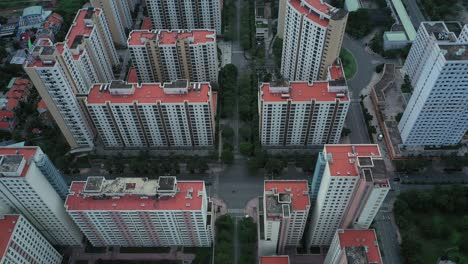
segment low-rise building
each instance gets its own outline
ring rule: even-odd
[[[186,79],[165,83],[145,83],[141,84],[116,81],[106,84],[95,84],[86,99],[86,106],[100,138],[106,148],[120,148],[131,149],[148,148],[152,149],[179,148],[191,148],[212,147],[214,144],[216,100],[209,83],[190,83]]]
[[[293,82],[265,83],[261,84],[259,91],[259,115],[260,139],[263,146],[279,147],[284,146],[290,146],[305,147],[314,145],[335,144],[339,142],[349,106],[349,100],[347,84],[340,64],[338,62],[328,68],[327,81],[318,81],[311,83],[299,81]]]

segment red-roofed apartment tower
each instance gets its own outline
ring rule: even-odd
[[[323,0],[280,0],[278,20],[278,36],[283,39],[283,45],[281,71],[282,76],[288,80],[293,81],[306,81],[325,80],[327,73],[327,67],[333,64],[335,60],[339,57],[348,16],[347,11],[333,7]]]
[[[328,68],[327,81],[318,81],[311,83],[302,81],[273,83],[264,83],[260,85],[259,94],[260,138],[263,146],[305,146],[329,144],[337,144],[339,141],[349,106],[348,90],[346,80],[339,59],[336,63]]]
[[[139,178],[118,178],[111,180],[107,180],[102,177],[89,177],[86,182],[73,182],[70,188],[70,193],[65,203],[66,210],[89,240],[93,246],[144,246],[148,247],[161,246],[178,246],[207,247],[211,245],[213,238],[214,214],[212,205],[206,193],[204,181],[177,181],[175,177],[167,176],[162,176],[157,179]]]
[[[259,256],[269,256],[279,254],[283,254],[287,246],[297,247],[302,239],[303,233],[305,228],[310,207],[310,202],[308,185],[307,181],[302,181],[286,180],[284,181],[265,181],[264,188],[264,195],[260,199],[258,219],[259,245]]]

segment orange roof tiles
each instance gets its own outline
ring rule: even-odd
[[[298,12],[304,15],[305,15],[305,17],[311,20],[321,26],[326,27],[327,27],[329,23],[328,22],[327,20],[321,19],[319,14],[313,12],[309,12],[309,9],[301,4],[299,0],[292,0],[288,2],[290,3],[290,5]],[[321,0],[307,0],[311,2],[319,1]]]
[[[374,230],[343,230],[343,233],[338,233],[341,248],[363,246],[367,247],[367,258],[369,263],[374,263],[381,264],[383,263],[381,257],[379,248],[377,244],[376,245],[377,239],[376,234]]]
[[[304,82],[289,82],[289,97],[282,97],[283,93],[271,93],[269,89],[271,84],[267,83],[262,84],[261,90],[263,91],[262,100],[265,102],[285,102],[289,100],[299,102],[309,102],[312,100],[328,102],[334,101],[337,99],[337,95],[342,92],[329,92],[328,88],[330,84],[326,81],[319,81],[311,84]],[[342,101],[348,101],[349,99],[347,96],[338,98]]]
[[[260,264],[289,264],[289,257],[287,256],[262,256],[260,262]]]
[[[25,160],[27,161],[31,158],[35,155],[37,151],[37,147],[20,148],[8,147],[1,147],[0,150],[0,155],[23,155]],[[27,173],[29,168],[29,163],[27,162],[23,169],[20,176],[22,177],[26,176]]]
[[[89,92],[87,99],[87,104],[103,104],[107,102],[118,104],[129,104],[134,102],[143,103],[155,103],[159,101],[163,103],[182,103],[186,100],[190,102],[208,102],[209,99],[210,87],[208,83],[201,83],[200,91],[189,90],[188,93],[182,94],[166,94],[159,83],[147,83],[139,85],[133,83],[134,93],[129,95],[114,95],[109,92],[109,90],[104,91],[100,91],[100,85],[94,85]]]
[[[369,157],[380,158],[381,154],[378,145],[368,144],[362,144],[360,145],[325,145],[324,150],[327,154],[331,153],[332,161],[328,161],[331,176],[358,176],[359,174],[357,160],[354,160],[358,157]],[[354,146],[354,153],[358,155],[353,158],[348,154],[353,153],[353,146]]]
[[[72,182],[70,189],[70,193],[65,201],[65,205],[68,211],[95,210],[139,210],[143,211],[166,210],[200,210],[202,206],[203,196],[195,195],[200,191],[204,190],[204,181],[177,181],[177,187],[180,191],[173,197],[159,200],[153,199],[142,199],[135,195],[125,195],[120,197],[120,199],[104,199],[98,200],[91,197],[85,197],[79,192],[82,192],[85,186],[86,182]],[[192,198],[187,198],[186,193],[191,188],[193,188],[193,193]]]
[[[310,207],[310,199],[308,193],[308,182],[304,180],[305,181],[283,180],[278,180],[276,181],[265,181],[264,188],[265,191],[269,191],[276,187],[277,193],[288,193],[292,194],[291,197],[291,202],[292,210],[306,210],[309,205]],[[290,188],[290,191],[286,190]]]
[[[0,219],[0,259],[2,259],[5,254],[7,249],[8,249],[12,234],[17,223],[19,218],[19,215],[5,215],[3,219]]]

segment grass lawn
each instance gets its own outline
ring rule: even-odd
[[[340,58],[342,62],[344,68],[344,72],[346,77],[346,79],[351,79],[355,74],[357,70],[357,66],[356,61],[353,55],[347,50],[343,48],[340,53]]]

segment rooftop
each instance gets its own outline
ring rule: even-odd
[[[22,177],[26,175],[29,168],[30,160],[35,155],[37,151],[37,147],[26,147],[22,148],[4,147],[0,147],[0,173],[4,177],[9,177],[14,174],[16,174],[12,172],[18,172],[19,175],[16,175]],[[25,162],[21,164],[24,160]],[[16,171],[19,169],[21,171]]]
[[[141,26],[141,30],[150,30],[152,26],[151,21],[152,20],[148,17],[144,17],[146,18],[143,18]]]
[[[86,100],[88,104],[102,104],[108,102],[112,103],[129,104],[134,102],[143,103],[155,103],[159,101],[163,103],[181,103],[185,101],[194,102],[208,102],[211,94],[211,88],[209,83],[191,83],[186,87],[179,89],[172,88],[173,84],[169,83],[162,84],[160,83],[146,83],[142,84],[132,83],[133,84],[115,82],[110,84],[95,84],[91,89]],[[125,93],[118,93],[113,91],[117,89],[122,89],[121,85],[126,87],[123,87],[129,90]]]
[[[263,102],[287,102],[288,100],[302,102],[310,102],[311,100],[327,102],[334,101],[338,99],[342,101],[349,101],[349,98],[347,94],[347,90],[337,92],[331,91],[330,87],[332,87],[328,81],[317,81],[313,83],[303,82],[297,81],[299,82],[292,82],[284,84],[265,83],[261,84],[261,97]]]
[[[285,255],[287,256],[262,256],[260,260],[260,264],[289,264],[289,256]]]
[[[444,56],[446,60],[454,61],[457,60],[468,60],[468,44],[438,44],[439,48],[441,52]]]
[[[84,42],[85,37],[89,37],[94,29],[94,24],[91,19],[94,14],[99,15],[101,11],[100,9],[95,9],[91,7],[90,8],[78,10],[78,12],[71,27],[70,28],[68,33],[65,39],[66,43],[69,48],[74,49]]]
[[[138,83],[138,78],[136,70],[134,67],[130,67],[128,72],[127,79],[127,83]]]
[[[342,249],[345,249],[347,258],[348,264],[363,264],[372,263],[381,264],[383,263],[381,257],[377,239],[376,234],[374,230],[338,230],[339,241]]]
[[[374,144],[346,145],[335,144],[337,145],[325,145],[324,148],[325,157],[327,158],[329,166],[331,176],[359,176],[360,170],[362,168],[372,168],[374,167],[366,164],[371,164],[375,163],[375,159],[382,159],[380,151],[378,145]],[[360,164],[361,161],[364,164]]]
[[[4,216],[0,216],[0,259],[2,259],[5,254],[7,249],[8,249],[12,234],[20,216],[18,215],[2,215]]]
[[[307,181],[303,181],[299,180],[296,181],[292,180],[279,180],[275,181],[265,181],[264,186],[264,193],[266,206],[265,211],[266,209],[267,214],[282,214],[284,211],[283,205],[290,205],[290,209],[294,211],[298,210],[302,211],[307,209],[310,205],[310,202],[308,190],[308,185]]]
[[[327,27],[329,23],[328,20],[324,19],[321,18],[319,12],[320,12],[325,15],[329,16],[329,14],[324,12],[330,9],[325,4],[321,4],[319,0],[302,0],[303,2],[307,4],[307,6],[303,5],[302,5],[300,0],[290,0],[289,3],[296,11],[300,13],[305,15],[305,17],[311,20],[319,25],[323,27]],[[309,11],[311,6],[316,12],[312,11],[312,12]]]
[[[178,41],[183,40],[187,40],[191,44],[199,44],[203,43],[216,42],[216,34],[214,30],[209,30],[196,29],[192,30],[135,30],[129,33],[128,45],[141,45],[145,44],[149,40],[157,40],[159,45],[174,45]]]
[[[118,178],[111,180],[107,180],[102,177],[97,176],[95,177],[89,177],[86,182],[78,181],[72,182],[69,194],[65,204],[68,211],[94,210],[200,210],[205,193],[204,181],[177,181],[175,177],[167,176],[162,176],[157,179],[139,178]]]

